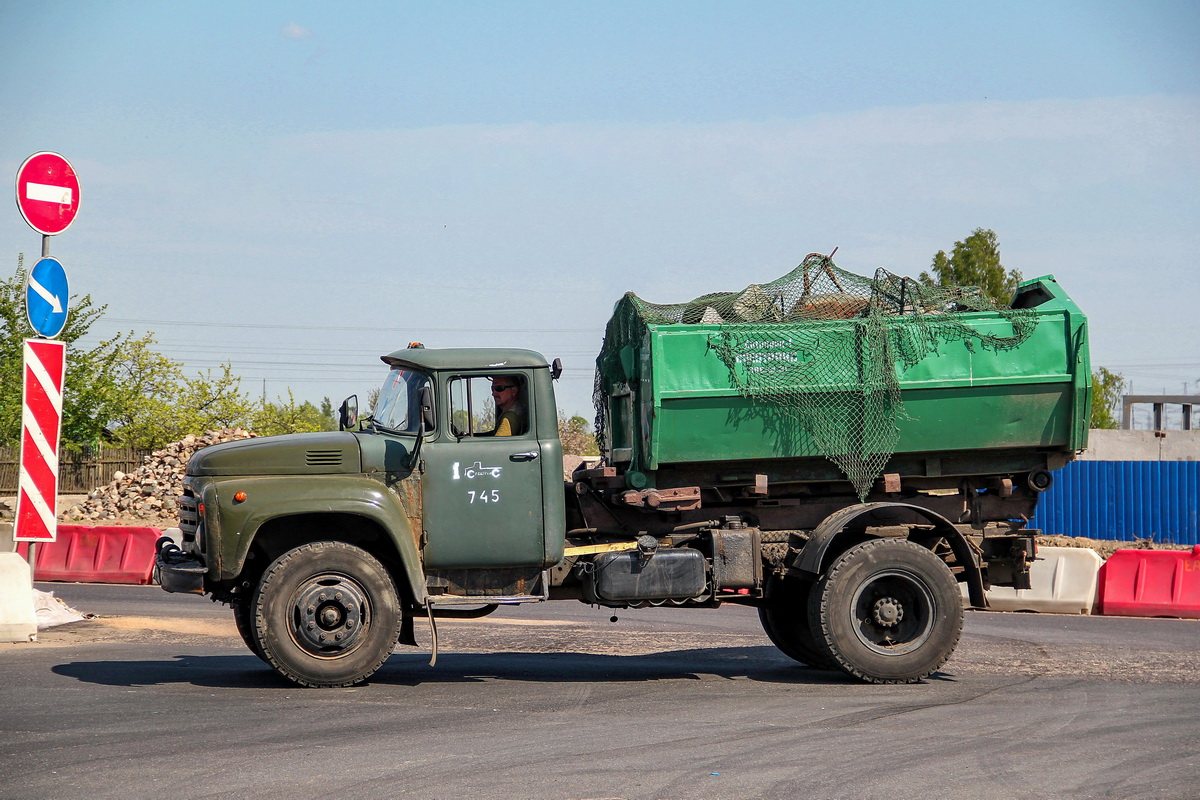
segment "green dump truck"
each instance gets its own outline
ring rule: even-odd
[[[399,644],[416,645],[414,625],[428,619],[436,658],[436,618],[484,614],[501,606],[566,598],[610,608],[755,606],[770,641],[799,663],[878,683],[916,682],[940,668],[960,639],[964,602],[984,608],[989,584],[1027,588],[1037,532],[1025,527],[1053,473],[1086,445],[1091,382],[1085,317],[1050,276],[1024,282],[1009,305],[999,308],[972,290],[930,287],[880,271],[870,279],[846,273],[816,254],[780,280],[667,307],[629,295],[617,304],[596,365],[597,430],[603,460],[563,478],[554,386],[562,367],[529,350],[406,348],[382,357],[389,370],[370,416],[358,421],[353,399],[342,405],[342,431],[253,439],[205,448],[188,463],[181,509],[182,546],[161,540],[156,567],[166,591],[205,593],[229,605],[247,646],[280,674],[303,687],[348,686],[373,675]],[[493,435],[492,384],[516,387],[525,421],[512,436]]]

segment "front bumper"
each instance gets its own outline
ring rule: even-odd
[[[207,566],[199,556],[184,552],[166,536],[157,541],[156,550],[155,573],[161,586],[165,591],[175,593],[191,593],[204,594],[204,577],[207,572]]]

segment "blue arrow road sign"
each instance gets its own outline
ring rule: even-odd
[[[68,284],[66,274],[62,264],[55,258],[42,258],[34,267],[30,274],[26,295],[27,317],[34,330],[43,337],[54,338],[61,332],[66,323],[68,308]]]

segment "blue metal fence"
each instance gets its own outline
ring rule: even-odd
[[[1075,461],[1054,473],[1055,483],[1042,497],[1030,527],[1043,529],[1045,533],[1125,541],[1152,538],[1154,542],[1181,544],[1200,544],[1200,462],[1176,461]]]

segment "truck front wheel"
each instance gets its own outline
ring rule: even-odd
[[[366,551],[343,542],[323,541],[300,546],[280,556],[264,573],[249,605],[263,659],[285,678],[301,686],[324,688],[349,686],[362,682],[384,663],[396,645],[400,633],[401,609],[394,582],[383,565]]]
[[[871,683],[910,683],[919,681],[938,669],[950,657],[960,638],[963,621],[962,600],[954,577],[945,563],[925,547],[904,539],[875,539],[860,544],[843,553],[816,584],[808,608],[817,649],[852,676]]]
[[[257,630],[250,609],[250,600],[243,598],[232,600],[231,604],[237,629],[247,647],[260,659],[264,658],[262,650],[257,640]]]

